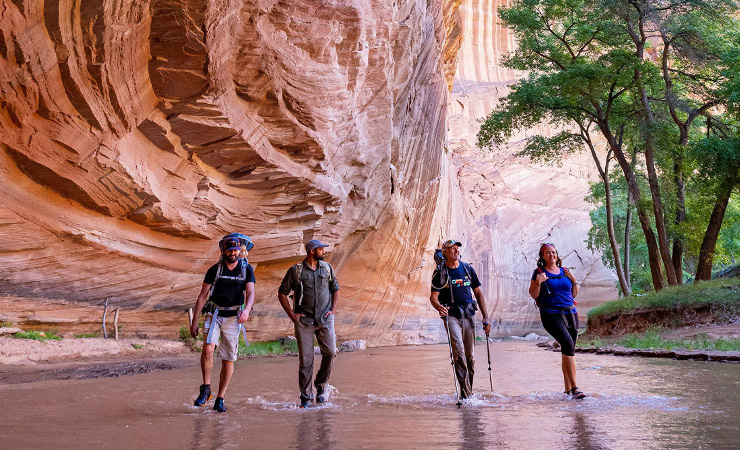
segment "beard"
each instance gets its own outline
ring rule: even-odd
[[[238,255],[234,255],[226,256],[225,254],[225,259],[227,263],[233,263],[237,261],[238,259]]]
[[[314,259],[318,261],[323,261],[324,259],[324,255],[314,255]]]

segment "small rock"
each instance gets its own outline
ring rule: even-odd
[[[529,341],[533,340],[537,340],[541,337],[535,333],[530,333],[523,338],[523,340]]]
[[[340,351],[345,352],[350,352],[358,350],[365,350],[367,345],[365,340],[353,340],[351,341],[346,341],[341,343],[340,347]]]
[[[297,341],[295,337],[290,335],[286,335],[277,339],[281,346],[289,346],[293,343]]]
[[[0,336],[5,335],[13,335],[17,333],[22,331],[22,329],[17,327],[2,327],[4,328],[0,328]]]

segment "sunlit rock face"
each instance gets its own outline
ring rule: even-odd
[[[589,210],[593,207],[583,199],[588,195],[588,181],[596,181],[597,173],[590,156],[585,153],[566,159],[561,167],[543,167],[513,155],[523,147],[525,138],[536,133],[548,133],[547,128],[529,130],[514,136],[507,146],[484,151],[476,148],[476,135],[480,125],[478,119],[486,116],[508,92],[508,88],[520,75],[501,66],[501,57],[515,48],[515,42],[497,17],[497,10],[507,2],[480,2],[465,0],[460,8],[464,36],[449,106],[450,115],[447,147],[459,184],[461,205],[450,205],[466,218],[457,225],[456,232],[464,243],[463,260],[472,262],[484,284],[483,289],[489,304],[493,306],[494,333],[507,335],[521,333],[539,325],[538,313],[528,293],[529,281],[535,268],[540,244],[550,241],[556,245],[564,265],[572,268],[581,285],[578,308],[582,312],[599,303],[616,298],[617,294],[613,273],[602,265],[600,254],[588,250],[585,240],[590,228]]]
[[[409,275],[422,262],[437,217],[434,212],[442,182],[447,93],[461,39],[456,1],[254,1],[238,0],[2,1],[0,48],[0,171],[2,175],[0,209],[0,293],[95,302],[110,296],[112,305],[144,309],[185,308],[193,304],[206,269],[218,259],[216,237],[236,230],[250,235],[257,245],[248,257],[257,267],[257,305],[248,330],[258,338],[283,334],[293,329],[277,304],[276,291],[285,269],[303,257],[303,243],[314,237],[328,243],[342,289],[340,335],[360,335],[378,344],[423,340],[427,330],[429,265]]]
[[[437,341],[444,333],[428,301],[433,250],[445,235],[458,232],[466,240],[465,259],[475,262],[498,319],[527,326],[534,313],[524,302],[524,287],[539,240],[555,240],[595,300],[614,291],[608,274],[582,243],[587,227],[587,206],[582,200],[591,171],[585,160],[554,171],[509,158],[513,147],[483,156],[471,147],[477,118],[484,115],[514,77],[497,65],[497,57],[514,44],[494,19],[496,4],[481,5],[455,0],[420,1],[136,0],[72,1],[0,0],[0,175],[0,293],[38,299],[55,298],[96,304],[108,296],[112,307],[183,311],[194,303],[206,269],[218,259],[217,237],[236,230],[250,235],[256,244],[248,259],[257,267],[256,306],[248,327],[250,338],[261,339],[292,333],[292,327],[277,303],[277,288],[287,268],[303,258],[303,243],[315,237],[330,244],[328,260],[336,267],[341,288],[337,330],[340,338],[363,338],[371,345]]]

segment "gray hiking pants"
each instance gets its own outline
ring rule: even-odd
[[[474,317],[467,318],[462,320],[448,315],[447,319],[443,319],[446,327],[449,327],[450,338],[456,375],[460,389],[460,394],[461,398],[467,398],[472,395],[472,389],[475,363],[474,358],[475,328]]]
[[[315,384],[321,391],[326,392],[328,385],[328,381],[336,354],[336,340],[334,326],[334,316],[330,315],[324,324],[307,325],[299,320],[294,326],[299,352],[299,386],[301,399],[313,399],[313,387],[311,383],[313,372],[314,354],[313,341],[315,335],[322,355],[320,367],[316,375]]]

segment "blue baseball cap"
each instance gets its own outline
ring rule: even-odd
[[[237,239],[227,239],[224,243],[224,250],[241,250],[241,244],[239,240]]]
[[[324,244],[320,241],[316,239],[313,239],[309,241],[309,242],[305,244],[306,252],[309,253],[313,250],[317,248],[324,248],[330,246],[326,244]]]

